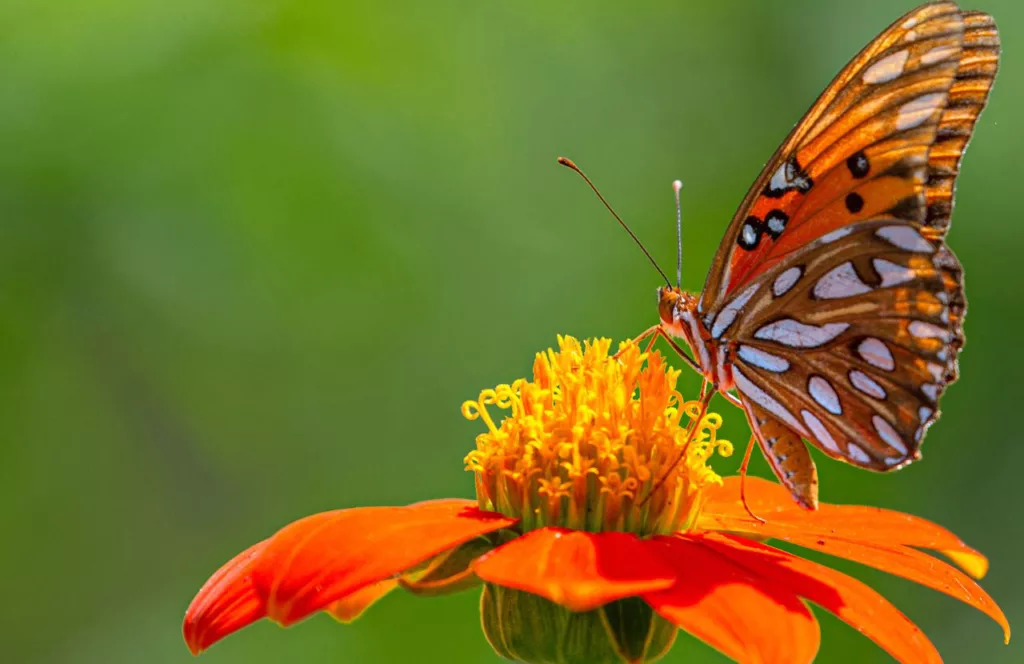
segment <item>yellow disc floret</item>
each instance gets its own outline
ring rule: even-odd
[[[482,392],[477,400],[463,403],[462,413],[470,420],[482,419],[488,430],[476,438],[476,449],[465,457],[467,469],[475,473],[477,497],[481,508],[520,518],[523,530],[555,525],[588,531],[619,530],[645,535],[688,530],[702,506],[702,489],[722,481],[706,463],[716,451],[725,457],[732,453],[732,444],[716,437],[722,417],[706,411],[701,401],[685,401],[676,388],[679,371],[668,367],[660,352],[645,353],[633,342],[623,342],[617,355],[609,355],[611,339],[596,339],[582,344],[569,336],[558,338],[558,349],[536,354],[532,382],[523,379]],[[498,426],[490,415],[489,405],[508,412]]]

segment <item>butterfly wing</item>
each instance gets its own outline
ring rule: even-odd
[[[898,468],[916,458],[925,431],[938,415],[937,401],[948,384],[956,379],[961,317],[954,304],[963,300],[959,266],[947,247],[925,238],[926,226],[883,216],[846,227],[843,233],[815,241],[791,255],[790,260],[767,271],[759,281],[762,285],[738,318],[734,341],[733,378],[743,400],[754,404],[834,457],[868,469],[883,471]]]
[[[938,415],[937,397],[957,375],[956,356],[963,344],[962,319],[966,308],[960,265],[941,240],[948,228],[960,159],[987,98],[998,65],[999,41],[992,17],[978,12],[962,12],[951,2],[924,5],[896,21],[845,67],[779,149],[751,189],[729,227],[708,276],[698,310],[716,343],[733,351],[734,379],[758,441],[777,474],[804,506],[816,506],[816,478],[810,458],[789,443],[796,434],[812,441],[829,455],[874,470],[892,470],[916,458],[924,431]]]
[[[858,54],[838,75],[778,149],[744,199],[723,238],[702,292],[699,311],[708,318],[740,287],[802,245],[840,227],[894,208],[900,218],[932,225],[940,235],[948,225],[954,182],[962,153],[991,86],[998,62],[998,38],[991,16],[961,11],[951,2],[924,5],[899,19]]]

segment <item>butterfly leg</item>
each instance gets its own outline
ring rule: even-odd
[[[667,332],[660,325],[655,327],[654,332],[655,338],[663,338],[680,357],[696,371],[703,376],[704,373],[700,366]]]
[[[719,391],[720,395],[724,398],[730,403],[735,406],[742,409],[743,407],[742,403],[738,397],[729,393],[724,391]]]
[[[649,350],[651,345],[656,341],[661,331],[660,325],[654,325],[643,332],[633,339],[633,343],[637,344],[653,335],[653,337],[649,343],[647,349]],[[624,351],[620,350],[614,355],[614,359],[618,359],[619,355]]]
[[[679,452],[667,469],[662,474],[645,496],[637,505],[641,508],[660,486],[661,487],[678,464],[685,456],[691,443],[700,429],[700,424],[707,412],[711,399],[715,393],[715,389],[713,387],[701,398],[698,412],[687,434],[686,439]]]
[[[745,483],[750,459],[756,436],[752,434],[748,442],[742,463],[740,469],[740,496],[742,504],[747,513],[755,520],[765,524],[766,520],[755,514],[751,509],[747,501],[745,493]]]

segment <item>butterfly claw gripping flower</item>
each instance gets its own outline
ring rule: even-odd
[[[808,601],[834,613],[902,662],[940,662],[936,649],[908,618],[860,581],[764,543],[773,538],[882,569],[953,596],[993,617],[1009,639],[1009,625],[1000,609],[972,578],[984,575],[987,560],[943,528],[913,516],[876,508],[826,505],[811,513],[795,505],[784,488],[763,480],[748,479],[747,502],[766,522],[751,517],[740,502],[738,478],[721,478],[707,464],[716,454],[729,455],[732,445],[716,437],[722,419],[676,392],[677,372],[667,367],[659,353],[645,354],[631,341],[612,357],[608,339],[581,344],[570,337],[559,338],[559,350],[537,354],[533,377],[485,391],[462,412],[487,426],[464,462],[475,478],[477,500],[442,499],[405,506],[341,509],[299,519],[230,560],[206,582],[187,610],[184,625],[185,642],[196,655],[229,634],[266,617],[286,627],[322,610],[347,623],[396,587],[426,597],[482,585],[481,611],[484,633],[496,652],[513,660],[548,663],[645,662],[657,660],[672,647],[678,629],[684,629],[738,662],[810,663],[819,649],[820,633]],[[948,564],[921,549],[940,552],[964,570]],[[506,412],[498,423],[490,412]]]

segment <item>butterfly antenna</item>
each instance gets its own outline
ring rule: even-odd
[[[569,168],[579,174],[582,178],[590,187],[608,210],[618,222],[626,231],[643,252],[665,281],[668,286],[671,287],[671,283],[665,272],[661,268],[651,254],[637,236],[631,229],[614,210],[596,187],[583,171],[570,159],[563,157],[558,157],[558,163]]]
[[[675,197],[677,216],[677,287],[681,290],[682,262],[683,257],[682,250],[682,222],[680,193],[683,185],[680,180],[674,180],[673,186]]]

